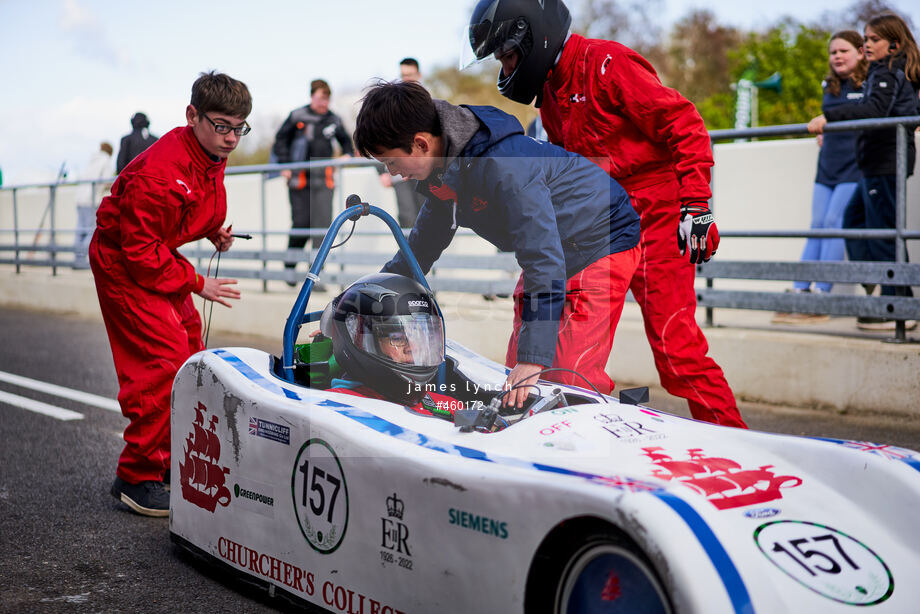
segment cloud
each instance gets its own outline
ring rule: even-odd
[[[89,60],[100,61],[112,68],[123,68],[129,63],[127,56],[113,45],[104,27],[91,10],[77,0],[62,0],[59,18],[59,27],[77,54]]]

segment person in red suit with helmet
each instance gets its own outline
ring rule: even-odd
[[[693,418],[724,425],[746,427],[721,368],[708,355],[708,344],[695,319],[696,297],[694,288],[695,264],[708,261],[718,248],[719,236],[709,205],[712,155],[708,132],[695,106],[676,91],[663,86],[651,65],[640,55],[617,42],[587,39],[569,32],[572,18],[562,0],[479,0],[470,19],[469,40],[476,60],[493,56],[502,63],[497,85],[503,96],[527,105],[535,100],[550,141],[596,162],[625,188],[640,216],[642,257],[630,288],[639,304],[661,383],[669,393],[687,399]]]
[[[221,251],[228,250],[233,241],[229,227],[223,228],[227,207],[223,182],[226,159],[249,129],[245,121],[251,110],[251,96],[245,84],[219,72],[202,73],[194,83],[186,113],[187,125],[170,131],[133,160],[117,177],[110,194],[101,203],[97,212],[97,226],[90,245],[89,258],[119,382],[118,399],[123,413],[130,421],[124,431],[125,446],[120,456],[111,494],[140,514],[166,517],[169,513],[169,494],[162,481],[170,465],[170,399],[172,382],[180,366],[194,353],[203,350],[201,321],[192,300],[192,293],[230,307],[226,300],[240,298],[233,279],[204,278],[176,249],[187,243],[207,238]]]

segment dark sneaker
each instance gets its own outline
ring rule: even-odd
[[[125,504],[138,514],[155,517],[169,517],[169,494],[161,481],[147,481],[136,484],[129,484],[117,476],[110,491],[113,496]]]

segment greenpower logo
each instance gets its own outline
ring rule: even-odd
[[[274,506],[274,497],[258,492],[244,488],[241,488],[239,484],[234,484],[234,491],[235,497],[248,499],[269,506]]]
[[[273,485],[243,477],[237,475],[237,480],[232,486],[233,498],[233,505],[246,511],[270,518],[274,518],[275,491]]]

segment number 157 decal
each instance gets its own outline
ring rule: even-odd
[[[852,605],[873,605],[889,599],[894,589],[893,577],[887,565],[873,550],[853,537],[830,527],[806,521],[781,520],[763,524],[754,531],[754,539],[762,553],[775,565],[805,587],[829,599]]]
[[[302,446],[295,461],[291,480],[292,500],[296,516],[303,535],[312,548],[323,554],[331,553],[339,546],[344,536],[348,520],[348,493],[343,470],[340,462],[330,445],[321,439],[311,439]]]

